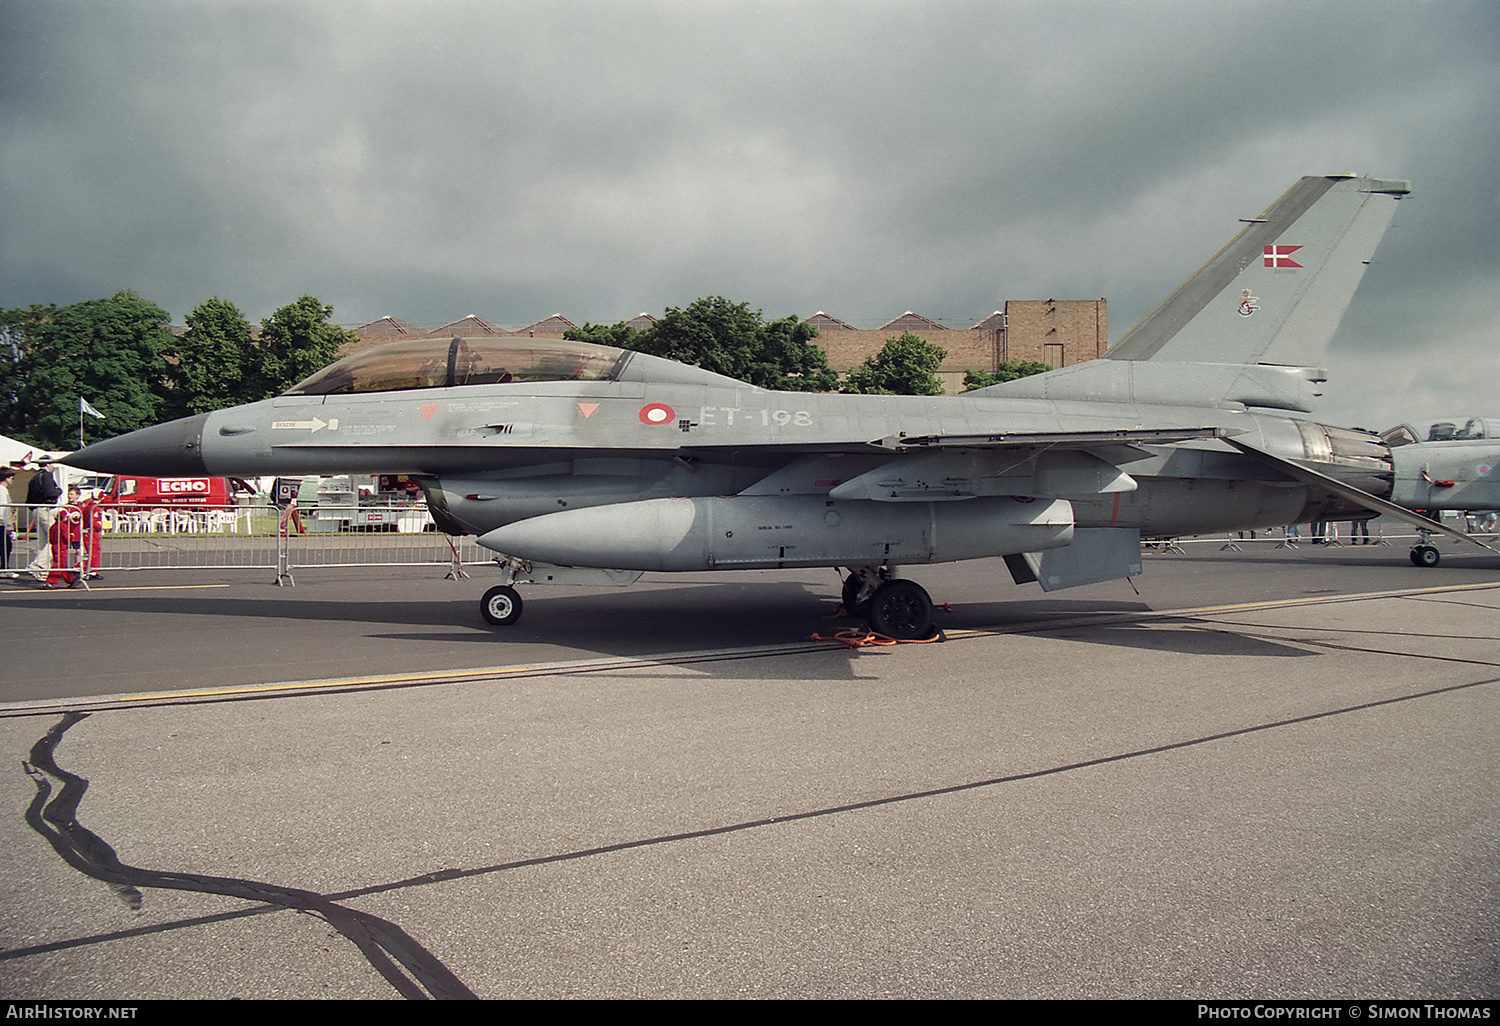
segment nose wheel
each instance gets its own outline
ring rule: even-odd
[[[486,591],[480,603],[481,614],[488,624],[499,626],[511,625],[520,618],[523,606],[521,598],[516,589],[508,585],[498,585]]]

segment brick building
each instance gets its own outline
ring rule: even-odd
[[[1101,357],[1108,348],[1107,305],[1105,299],[1094,300],[1007,301],[1005,305],[1005,342],[1001,360],[1035,360],[1056,368]]]
[[[1108,347],[1107,301],[1101,300],[1050,300],[1007,301],[1004,308],[966,329],[951,329],[910,311],[875,330],[859,330],[822,311],[807,319],[821,329],[817,342],[827,352],[830,366],[843,375],[880,350],[887,339],[908,331],[948,352],[937,374],[949,394],[961,392],[966,370],[994,371],[1001,362],[1036,361],[1059,367],[1101,357]]]
[[[805,319],[820,330],[816,343],[826,351],[830,367],[844,375],[881,350],[886,340],[908,331],[944,349],[948,354],[937,374],[949,394],[962,391],[964,374],[969,370],[994,371],[1000,362],[1036,361],[1059,367],[1101,357],[1108,347],[1107,302],[1103,300],[1044,300],[1006,301],[1005,307],[968,328],[948,328],[911,310],[875,329],[863,330],[821,311]],[[574,323],[559,314],[515,330],[507,330],[472,315],[438,328],[424,329],[388,316],[353,329],[361,340],[354,350],[400,338],[499,335],[523,335],[559,338]],[[626,322],[642,330],[655,321],[646,313]]]

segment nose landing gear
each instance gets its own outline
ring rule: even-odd
[[[521,597],[516,589],[508,585],[498,585],[485,592],[480,604],[482,617],[490,624],[500,626],[512,624],[520,618],[523,605]]]

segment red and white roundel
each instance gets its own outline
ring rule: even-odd
[[[639,419],[643,424],[652,425],[668,424],[675,419],[675,412],[670,406],[660,403],[653,403],[642,407],[639,413]]]

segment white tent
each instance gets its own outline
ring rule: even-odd
[[[25,462],[60,460],[69,455],[71,451],[58,451],[41,449],[0,434],[0,464],[19,468]]]

